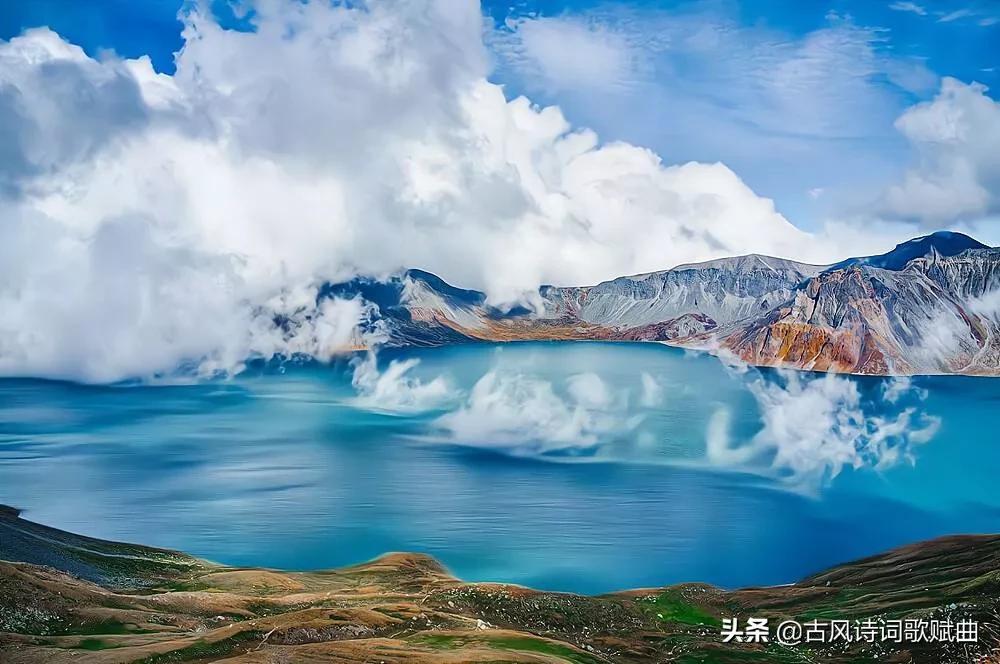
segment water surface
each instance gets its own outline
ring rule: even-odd
[[[699,580],[729,587],[790,582],[833,564],[944,533],[1000,531],[1000,497],[993,488],[1000,458],[994,436],[1000,381],[957,377],[918,378],[903,384],[881,379],[833,378],[819,390],[808,377],[790,379],[775,372],[736,372],[712,358],[652,344],[528,343],[496,347],[488,345],[381,353],[377,367],[355,363],[254,368],[230,380],[181,385],[92,386],[23,379],[0,380],[0,501],[26,509],[25,517],[82,534],[178,549],[222,563],[297,569],[325,568],[354,563],[396,549],[434,554],[462,579],[518,582],[545,589],[594,592]],[[712,456],[706,446],[722,437],[729,447]],[[731,452],[750,444],[760,447],[749,459]],[[820,448],[797,449],[800,440],[820,440]],[[824,421],[824,400],[835,402]]]

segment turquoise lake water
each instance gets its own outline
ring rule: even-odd
[[[464,579],[515,582],[541,588],[592,593],[699,580],[728,587],[791,582],[826,567],[912,541],[952,533],[1000,531],[1000,493],[995,490],[1000,454],[996,433],[1000,380],[935,376],[906,381],[793,374],[728,367],[715,358],[654,344],[526,343],[414,350],[332,363],[253,367],[233,379],[189,384],[92,386],[26,379],[0,379],[0,502],[24,508],[26,518],[83,534],[177,549],[229,564],[306,569],[342,566],[395,550],[427,551]]]

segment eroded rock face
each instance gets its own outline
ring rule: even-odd
[[[717,323],[709,317],[700,313],[686,314],[672,320],[629,328],[620,331],[614,338],[631,341],[673,341],[690,338],[698,335],[707,333],[717,328]]]
[[[541,287],[531,306],[504,310],[491,306],[482,293],[454,288],[427,272],[410,271],[385,282],[358,280],[328,288],[331,294],[361,296],[375,305],[377,321],[391,345],[435,345],[479,341],[554,340],[610,340],[655,341],[710,350],[721,349],[755,365],[879,375],[926,373],[1000,375],[1000,251],[957,233],[939,233],[906,242],[880,256],[848,259],[833,266],[818,266],[756,255],[728,258],[580,287]]]
[[[787,300],[799,284],[820,272],[822,267],[756,255],[751,255],[676,267],[670,270],[620,278],[590,287],[551,289],[543,293],[547,301],[546,316],[573,315],[584,321],[612,328],[626,329],[666,322],[687,315],[700,315],[722,324],[758,315]]]
[[[912,260],[898,272],[861,264],[827,271],[807,281],[789,302],[763,317],[743,323],[720,339],[722,345],[751,364],[786,365],[798,368],[872,374],[947,373],[997,374],[1000,367],[997,342],[1000,283],[1000,250],[976,248],[948,258],[932,252],[929,256]]]

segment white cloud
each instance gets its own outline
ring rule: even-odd
[[[302,339],[341,338],[344,327],[313,306],[317,284],[362,272],[379,274],[419,265],[463,286],[484,288],[494,301],[513,301],[544,282],[577,284],[743,251],[833,259],[720,163],[665,167],[653,152],[624,143],[600,144],[593,132],[572,129],[557,107],[537,108],[524,98],[506,100],[501,88],[489,83],[478,5],[453,0],[381,3],[364,9],[287,1],[261,3],[253,32],[226,30],[196,11],[187,17],[175,76],[154,73],[148,60],[92,59],[48,30],[35,30],[0,45],[1,110],[10,117],[0,172],[5,191],[0,199],[0,306],[0,373],[54,376],[100,381],[170,372],[185,362],[204,371],[238,369],[246,357],[302,349]],[[356,307],[340,307],[349,328],[356,324]],[[304,333],[300,328],[318,322],[328,327]],[[278,322],[292,319],[294,333]]]
[[[910,393],[913,388],[911,378],[907,376],[899,376],[891,379],[884,383],[883,388],[883,397],[888,403],[895,404],[902,398]]]
[[[1000,291],[995,290],[986,292],[978,298],[974,298],[967,303],[970,310],[979,316],[989,321],[996,323],[1000,323]]]
[[[1000,208],[1000,198],[996,193],[1000,188],[1000,104],[988,96],[986,87],[978,83],[966,84],[950,77],[942,81],[940,92],[933,100],[919,104],[907,110],[896,122],[896,128],[911,142],[917,158],[901,182],[889,188],[885,195],[885,208],[891,214],[932,224],[948,223],[960,218],[975,219],[997,212]]]
[[[641,393],[640,403],[643,407],[650,408],[655,408],[659,406],[663,403],[664,395],[664,388],[657,379],[647,372],[642,372],[641,377],[642,392]]]
[[[893,10],[913,13],[922,16],[927,14],[926,8],[913,2],[907,1],[898,1],[889,5],[889,8]]]
[[[970,8],[962,8],[943,14],[939,18],[937,22],[946,23],[975,15],[975,12]]]
[[[588,21],[579,17],[564,16],[550,19],[524,18],[508,20],[507,28],[517,35],[517,39],[497,39],[492,44],[504,51],[502,56],[511,61],[518,61],[521,68],[536,77],[538,83],[555,90],[569,90],[590,89],[604,90],[630,87],[642,74],[647,65],[643,60],[644,53],[632,43],[632,35],[599,22]]]
[[[570,376],[562,392],[552,382],[535,376],[494,368],[478,380],[461,407],[438,418],[435,423],[447,436],[447,440],[459,444],[497,449],[521,455],[572,454],[593,449],[612,440],[615,436],[632,432],[641,422],[641,416],[629,416],[626,399],[616,397],[604,381],[594,373]]]
[[[352,383],[358,394],[353,403],[361,408],[390,413],[417,413],[442,407],[453,401],[458,396],[445,377],[437,376],[425,382],[411,373],[420,363],[419,359],[393,360],[383,371],[379,370],[375,352],[370,351],[361,359],[355,358]]]
[[[0,192],[17,195],[20,187],[29,187],[33,177],[50,175],[67,163],[75,163],[88,158],[126,136],[146,126],[148,113],[137,82],[129,68],[119,61],[96,62],[87,57],[79,47],[66,43],[48,29],[34,29],[0,48]]]
[[[33,30],[0,46],[0,236],[0,373],[104,381],[169,373],[181,365],[202,373],[238,370],[246,358],[305,351],[326,357],[337,344],[352,345],[364,305],[344,302],[318,311],[314,297],[321,282],[421,266],[461,286],[484,289],[494,302],[518,301],[542,283],[579,284],[731,254],[756,252],[823,262],[841,258],[867,243],[883,249],[897,241],[835,229],[821,238],[798,230],[723,163],[664,165],[653,151],[622,142],[601,143],[593,132],[572,127],[558,107],[539,108],[523,97],[507,100],[501,87],[491,83],[479,6],[464,0],[400,0],[358,7],[289,0],[258,3],[253,32],[226,30],[196,9],[185,18],[184,41],[174,76],[154,73],[148,59],[91,58],[47,29]],[[754,53],[774,66],[772,78],[754,83],[777,115],[798,114],[809,131],[840,133],[839,119],[822,107],[842,65],[872,71],[861,50],[855,62],[836,59],[815,70],[793,63],[825,62],[847,33],[816,34],[775,62],[765,47]],[[724,29],[675,34],[691,52],[727,53]],[[588,25],[576,36],[615,49],[623,44],[621,32]],[[610,79],[635,69],[632,56],[623,56],[604,71]]]
[[[938,23],[949,23],[958,22],[964,25],[974,24],[980,27],[989,27],[1000,21],[1000,17],[996,13],[995,3],[986,3],[973,1],[967,6],[948,11],[935,11],[934,14],[937,18]]]
[[[791,34],[761,24],[747,25],[723,3],[697,3],[670,9],[607,3],[578,14],[514,16],[497,33],[490,33],[488,44],[498,55],[502,79],[544,101],[558,101],[570,117],[601,130],[601,134],[657,148],[668,162],[681,163],[690,159],[722,161],[745,177],[756,190],[773,197],[807,223],[863,191],[869,202],[896,174],[905,155],[905,141],[893,132],[892,123],[915,95],[925,95],[937,87],[938,77],[918,58],[904,56],[892,47],[888,30],[856,24],[852,19],[832,13],[824,26],[805,34]],[[589,63],[594,52],[612,51],[602,56],[601,74],[588,79],[583,72],[563,67]],[[829,191],[820,201],[808,195],[817,186]]]
[[[893,382],[884,387],[882,400],[870,401],[863,396],[857,382],[845,377],[830,374],[820,378],[812,378],[793,372],[782,372],[771,380],[756,374],[747,384],[760,409],[762,428],[747,444],[732,446],[729,436],[729,416],[725,410],[718,411],[711,420],[706,435],[706,451],[709,462],[726,466],[765,467],[796,485],[813,487],[838,475],[845,468],[864,468],[885,469],[902,462],[913,462],[912,446],[930,441],[939,426],[939,420],[918,412],[914,405],[904,406],[899,402],[920,401],[926,394],[906,382]]]
[[[584,407],[594,409],[606,409],[612,406],[614,397],[605,382],[596,373],[588,372],[571,376],[567,381],[567,391],[574,401]]]
[[[657,109],[660,119],[676,123],[676,113],[690,105],[695,111],[713,110],[708,120],[750,124],[760,131],[803,137],[839,139],[869,135],[873,121],[890,123],[897,108],[891,91],[875,80],[886,76],[901,87],[925,90],[937,80],[920,61],[892,56],[879,47],[887,40],[883,30],[858,25],[834,13],[828,17],[829,25],[798,37],[756,26],[747,27],[724,14],[707,11],[640,10],[613,6],[577,15],[515,17],[507,20],[505,28],[488,41],[503,63],[515,71],[530,90],[582,91],[590,99],[590,90],[606,99],[619,95],[643,98],[655,87],[668,106]],[[610,105],[617,113],[620,104]]]

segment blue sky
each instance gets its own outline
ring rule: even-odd
[[[500,23],[510,15],[535,13],[545,16],[586,13],[616,5],[651,11],[706,11],[728,16],[745,26],[768,26],[793,38],[826,26],[829,11],[852,16],[859,25],[875,26],[888,30],[885,48],[899,54],[926,59],[929,68],[939,74],[978,80],[992,86],[1000,80],[1000,3],[968,0],[949,2],[903,2],[856,0],[831,2],[772,0],[701,2],[560,2],[485,2],[482,9]],[[182,0],[106,0],[87,4],[71,0],[35,0],[19,3],[0,3],[0,38],[8,39],[26,28],[47,25],[92,53],[107,47],[127,57],[149,54],[159,70],[172,71],[172,55],[182,44],[177,13],[186,3]],[[232,15],[226,2],[213,2],[213,10],[222,15]]]
[[[944,76],[987,85],[994,100],[1000,85],[1000,3],[979,1],[837,0],[831,2],[760,0],[713,0],[690,2],[607,2],[550,0],[514,3],[487,1],[486,42],[494,52],[493,80],[504,85],[509,97],[526,93],[535,103],[559,105],[574,125],[593,127],[604,141],[622,140],[654,149],[667,163],[722,161],[736,171],[758,194],[775,199],[778,209],[802,228],[814,228],[828,215],[848,213],[867,204],[913,162],[912,147],[893,124],[908,107],[934,97]],[[8,39],[28,27],[47,25],[94,56],[108,48],[127,58],[150,54],[157,71],[173,72],[173,52],[180,48],[179,0],[113,0],[87,4],[66,0],[0,4],[0,37]],[[227,2],[212,5],[224,26],[240,24]]]
[[[515,46],[521,57],[501,58],[497,75],[512,91],[525,92],[541,103],[558,103],[575,122],[596,128],[605,139],[620,139],[651,147],[670,162],[721,160],[736,170],[758,193],[775,199],[780,210],[803,227],[812,227],[824,216],[866,204],[876,191],[895,179],[912,159],[907,142],[892,125],[906,108],[935,96],[943,75],[1000,88],[1000,7],[963,3],[921,4],[897,2],[783,2],[750,0],[712,2],[531,4],[511,10],[500,4],[486,7],[502,31],[510,29],[510,16],[530,17],[523,25],[535,27],[538,42],[553,40],[560,30],[541,31],[532,22],[577,23],[613,44],[627,44],[642,71],[625,86],[589,86],[584,79],[565,85],[546,75],[538,57],[523,57],[523,38]],[[693,35],[705,36],[706,49],[684,43]],[[777,70],[794,77],[785,84],[774,82]],[[516,26],[512,32],[530,32]]]
[[[1000,246],[1000,112],[995,4],[919,4],[914,0],[819,3],[709,0],[698,3],[478,4],[472,0],[382,0],[336,6],[327,0],[254,0],[252,12],[217,3],[218,17],[193,4],[178,18],[178,0],[33,1],[0,3],[0,291],[6,322],[0,333],[8,373],[103,381],[170,370],[193,357],[219,368],[287,342],[292,351],[352,335],[361,304],[318,312],[294,339],[275,340],[270,321],[310,309],[317,284],[420,267],[462,287],[480,289],[497,305],[535,305],[540,284],[579,285],[727,256],[756,253],[820,264],[885,252],[898,243],[937,229],[960,230]]]

